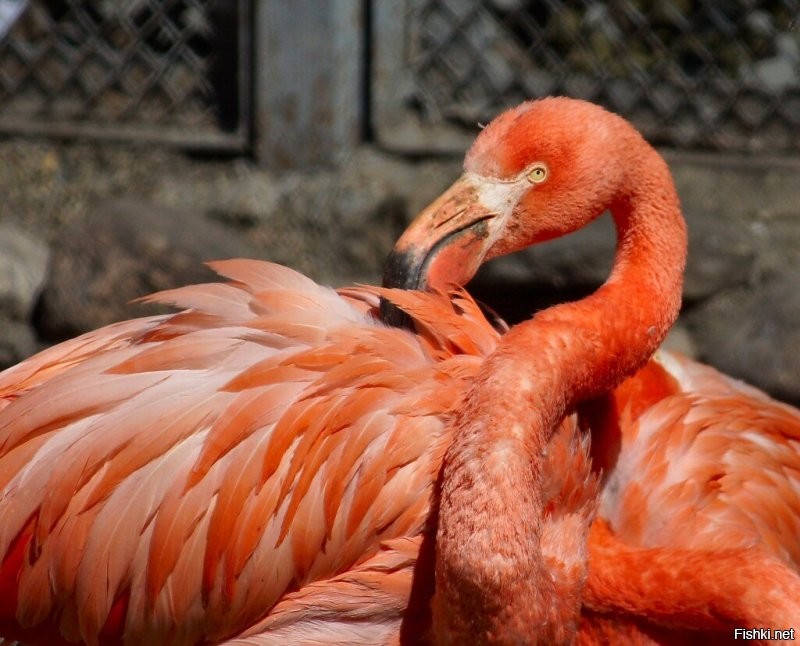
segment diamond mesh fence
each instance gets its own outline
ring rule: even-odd
[[[733,0],[725,3],[712,0],[619,0],[610,2],[549,0],[410,0],[408,61],[413,88],[407,105],[427,124],[441,122],[473,125],[522,100],[556,93],[593,100],[632,119],[652,141],[680,147],[738,151],[800,151],[800,0]]]
[[[13,133],[32,132],[70,136],[88,134],[136,139],[171,140],[189,145],[238,148],[246,143],[247,70],[244,48],[247,44],[239,27],[247,3],[233,0],[0,0],[0,130]]]

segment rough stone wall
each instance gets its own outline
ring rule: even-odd
[[[261,257],[293,266],[319,281],[334,285],[379,281],[382,260],[410,218],[458,176],[459,160],[412,160],[391,156],[367,147],[356,152],[340,170],[275,176],[245,160],[200,159],[165,150],[117,145],[73,144],[9,140],[0,143],[0,365],[10,365],[45,345],[119,319],[149,313],[129,300],[159,289],[214,278],[201,261],[232,256]],[[800,159],[770,162],[668,153],[691,231],[683,318],[670,343],[787,400],[800,401]],[[607,216],[582,233],[488,265],[473,284],[476,295],[511,320],[523,319],[538,307],[585,294],[605,279],[613,257],[614,234]]]

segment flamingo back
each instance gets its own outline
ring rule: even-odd
[[[338,576],[379,555],[382,542],[421,533],[449,435],[447,422],[483,357],[494,349],[498,336],[464,292],[454,292],[450,298],[365,287],[334,292],[286,268],[264,262],[236,260],[212,264],[229,282],[170,290],[146,299],[177,304],[182,312],[112,325],[46,351],[0,375],[0,634],[37,643],[126,641],[176,644],[221,641],[260,621],[286,595],[316,581]],[[380,297],[390,298],[416,321],[418,333],[384,327],[373,315]]]
[[[709,550],[753,547],[777,556],[796,570],[800,570],[800,453],[800,417],[795,409],[774,400],[758,390],[678,354],[660,351],[647,367],[610,395],[613,414],[619,440],[617,463],[601,495],[600,515],[608,520],[620,539],[631,545]]]

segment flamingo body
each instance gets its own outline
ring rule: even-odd
[[[111,325],[45,351],[0,375],[0,635],[32,643],[228,643],[271,644],[315,640],[319,643],[395,643],[403,633],[418,641],[430,628],[431,564],[418,557],[444,452],[452,436],[448,422],[483,359],[495,349],[499,336],[466,294],[437,295],[362,288],[334,292],[280,266],[254,261],[225,261],[212,265],[233,282],[181,288],[150,298],[188,308],[176,315],[146,318]],[[590,469],[588,442],[578,436],[572,418],[551,439],[545,491],[548,506],[543,551],[566,565],[585,563],[585,545],[564,543],[585,532],[595,506],[596,480]],[[379,295],[393,299],[424,329],[417,334],[386,327],[374,318]]]
[[[536,384],[528,418],[538,428],[526,438],[529,446],[539,441],[556,420],[576,407],[582,428],[591,431],[593,465],[602,476],[598,515],[589,535],[589,566],[580,636],[586,644],[635,639],[647,644],[711,635],[728,641],[734,626],[800,626],[800,479],[800,412],[712,369],[665,352],[650,360],[679,311],[687,232],[666,162],[626,122],[589,103],[561,98],[548,98],[519,105],[500,115],[483,130],[467,154],[462,177],[417,217],[394,247],[384,278],[385,285],[419,288],[467,284],[482,262],[575,231],[609,209],[619,234],[613,272],[603,286],[587,298],[547,309],[511,329],[480,373],[486,383],[515,371]],[[436,582],[453,577],[445,561],[458,558],[458,544],[440,524],[463,525],[457,507],[450,517],[441,510],[437,548],[444,553]],[[464,591],[443,586],[442,597],[451,608],[457,608]],[[488,429],[503,422],[476,408],[469,412]],[[485,390],[476,394],[487,411],[492,406]],[[445,468],[443,500],[450,480]],[[530,590],[529,604],[542,606]],[[522,418],[520,410],[509,410],[508,416]]]
[[[0,375],[0,561],[0,635],[53,644],[57,637],[70,642],[191,643],[220,641],[255,623],[288,592],[346,571],[381,552],[381,542],[420,534],[427,517],[434,483],[449,436],[445,421],[483,356],[493,348],[497,335],[465,297],[459,299],[461,315],[439,303],[441,324],[422,337],[381,325],[369,313],[377,290],[352,290],[344,297],[280,266],[248,261],[228,261],[214,266],[234,282],[184,288],[156,296],[189,309],[176,315],[135,320],[104,328],[44,352]]]

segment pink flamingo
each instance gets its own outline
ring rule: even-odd
[[[795,542],[766,525],[721,534],[716,546],[689,540],[653,544],[651,516],[660,518],[628,466],[638,464],[625,448],[649,413],[679,394],[666,391],[668,371],[648,361],[677,314],[686,236],[665,163],[625,121],[583,102],[548,99],[503,115],[482,133],[467,158],[467,177],[422,216],[395,253],[420,258],[431,285],[465,281],[483,259],[578,229],[611,206],[622,236],[615,269],[607,285],[586,301],[555,307],[499,337],[463,291],[446,296],[366,287],[334,292],[276,265],[239,260],[214,265],[233,282],[172,290],[155,297],[187,309],[177,314],[119,323],[50,349],[0,375],[0,635],[33,643],[418,643],[559,643],[625,633],[646,639],[659,630],[723,629],[798,618],[800,583],[794,567],[778,548]],[[590,531],[599,485],[590,467],[589,445],[572,410],[583,404],[599,432],[593,458],[607,468],[600,510],[636,509],[620,496],[643,501],[639,538],[608,510]],[[416,333],[384,327],[374,315],[381,296],[410,314]],[[689,582],[686,607],[676,571],[692,572],[690,556],[731,579]],[[748,556],[773,589],[718,567],[740,562]],[[741,509],[740,499],[729,495],[698,523],[711,532],[720,524],[715,508]],[[669,602],[660,605],[645,571],[674,576],[660,590]],[[796,432],[781,437],[796,438],[797,412],[753,395],[764,409],[783,411]],[[752,443],[766,462],[774,453],[760,430]],[[746,473],[740,460],[710,483]],[[613,427],[618,418],[620,450],[614,465]],[[792,485],[785,477],[780,496],[791,505]],[[797,465],[797,450],[788,449],[786,463]],[[767,508],[770,495],[760,489],[755,496]],[[436,241],[435,250],[421,251],[417,243]],[[750,585],[740,598],[735,583]]]
[[[665,162],[626,121],[588,103],[560,97],[523,104],[499,116],[482,132],[466,156],[464,175],[417,218],[398,242],[387,265],[385,285],[440,289],[466,284],[483,261],[571,232],[609,209],[619,234],[614,268],[606,284],[588,298],[542,311],[504,336],[503,346],[488,359],[500,388],[523,394],[533,382],[530,405],[551,415],[544,426],[576,409],[580,427],[592,429],[592,461],[603,478],[598,517],[592,528],[590,573],[585,593],[582,638],[603,641],[615,634],[643,640],[683,639],[687,631],[720,632],[721,639],[730,640],[733,626],[800,626],[800,412],[708,367],[663,350],[648,361],[678,314],[687,239],[677,197]],[[437,545],[446,564],[455,517],[443,506]],[[465,437],[458,433],[445,463],[442,499],[458,495],[447,472]],[[485,425],[502,427],[502,412],[485,401]],[[460,536],[452,542],[453,558],[471,542]]]

